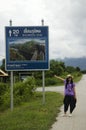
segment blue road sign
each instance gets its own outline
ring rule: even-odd
[[[32,70],[45,70],[49,69],[49,56],[48,47],[48,26],[25,26],[23,27],[17,26],[5,27],[6,45],[6,70],[11,71],[15,71]]]

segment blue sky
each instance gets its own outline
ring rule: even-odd
[[[13,22],[12,23],[13,26],[40,26],[41,24],[41,20],[44,19],[44,24],[47,26],[49,26],[49,58],[52,59],[68,57],[76,57],[74,58],[81,57],[86,57],[86,13],[86,0],[52,0],[54,1],[46,0],[2,0],[0,6],[0,59],[3,59],[5,56],[5,26],[9,26],[9,21],[11,18]]]

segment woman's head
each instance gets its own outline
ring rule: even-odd
[[[74,84],[73,83],[73,79],[72,75],[67,75],[66,82],[66,88],[68,83]]]
[[[69,76],[68,74],[66,79],[67,81],[72,83],[73,81],[73,76],[69,74]]]
[[[73,78],[73,77],[70,73],[69,75],[68,73],[67,78],[69,77]]]

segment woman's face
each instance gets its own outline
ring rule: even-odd
[[[73,79],[70,77],[68,77],[68,80],[71,81]]]

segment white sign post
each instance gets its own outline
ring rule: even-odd
[[[11,82],[11,105],[10,108],[11,106],[11,111],[13,111],[13,71],[11,71],[11,78],[10,76]],[[12,26],[12,20],[8,21],[10,22],[10,26]],[[10,36],[11,34],[11,29],[9,32]]]
[[[43,93],[43,104],[45,104],[45,71],[43,69],[42,74],[42,83],[43,91],[42,89]],[[42,26],[44,26],[44,20],[42,18],[41,23],[42,21]]]

